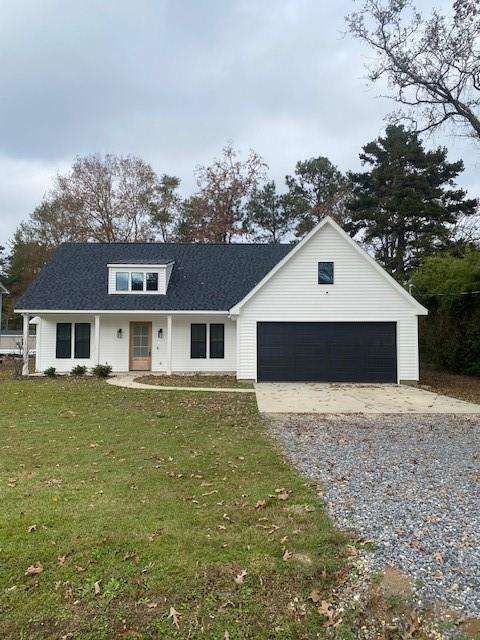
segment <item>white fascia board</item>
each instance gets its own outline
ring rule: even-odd
[[[334,221],[331,217],[327,216],[302,239],[282,260],[278,262],[254,288],[240,301],[229,310],[232,315],[238,315],[242,306],[260,290],[303,246],[327,224],[329,224],[365,259],[411,304],[415,308],[417,315],[427,315],[428,311],[391,276],[352,238]]]
[[[95,310],[78,310],[46,309],[15,309],[14,313],[43,314],[81,314],[85,315],[90,314],[129,315],[228,315],[230,311],[226,310],[222,311],[216,310]]]
[[[107,266],[109,268],[120,268],[118,269],[126,268],[131,269],[131,268],[154,269],[161,268],[165,268],[169,265],[174,263],[174,259],[170,261],[159,264],[149,263],[150,264],[139,263],[108,263]]]

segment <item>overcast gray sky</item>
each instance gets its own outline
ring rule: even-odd
[[[391,102],[376,98],[382,87],[369,87],[364,77],[370,53],[344,33],[344,16],[353,8],[352,0],[82,0],[3,0],[0,18],[0,244],[6,244],[19,222],[27,217],[49,189],[55,172],[66,170],[75,155],[109,152],[140,155],[158,171],[180,176],[184,194],[194,189],[193,170],[197,164],[210,161],[228,140],[245,152],[254,147],[269,163],[270,175],[283,185],[284,174],[291,173],[297,160],[325,154],[343,170],[358,167],[359,147],[382,133]],[[429,142],[448,145],[451,159],[463,158],[467,169],[461,181],[474,196],[480,195],[479,150],[471,141],[450,138],[445,132]],[[419,7],[428,8],[450,3],[420,0]]]

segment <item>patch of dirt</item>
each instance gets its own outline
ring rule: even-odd
[[[419,386],[427,390],[468,401],[480,404],[480,377],[469,376],[449,373],[447,372],[434,370],[427,367],[422,367],[420,373]]]
[[[460,625],[461,631],[463,635],[469,638],[476,639],[480,638],[480,620],[472,618],[461,621]]]
[[[253,388],[253,384],[248,381],[237,380],[235,376],[229,375],[199,374],[197,375],[146,375],[135,378],[135,382],[157,386],[203,387],[208,388]]]
[[[412,581],[410,577],[393,567],[387,566],[378,585],[381,592],[386,598],[393,597],[400,597],[404,599],[410,599],[413,595]]]

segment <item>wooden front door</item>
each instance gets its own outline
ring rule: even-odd
[[[152,328],[152,322],[130,322],[130,370],[139,371],[149,371],[151,367]]]

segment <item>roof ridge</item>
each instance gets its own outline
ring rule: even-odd
[[[61,243],[59,246],[167,246],[175,246],[216,247],[243,247],[247,246],[266,247],[279,247],[277,246],[288,247],[292,246],[296,243],[289,243],[285,242],[279,243],[256,243],[252,242],[244,243],[208,243],[168,242],[168,243],[159,241],[151,242],[77,242],[66,241]]]

